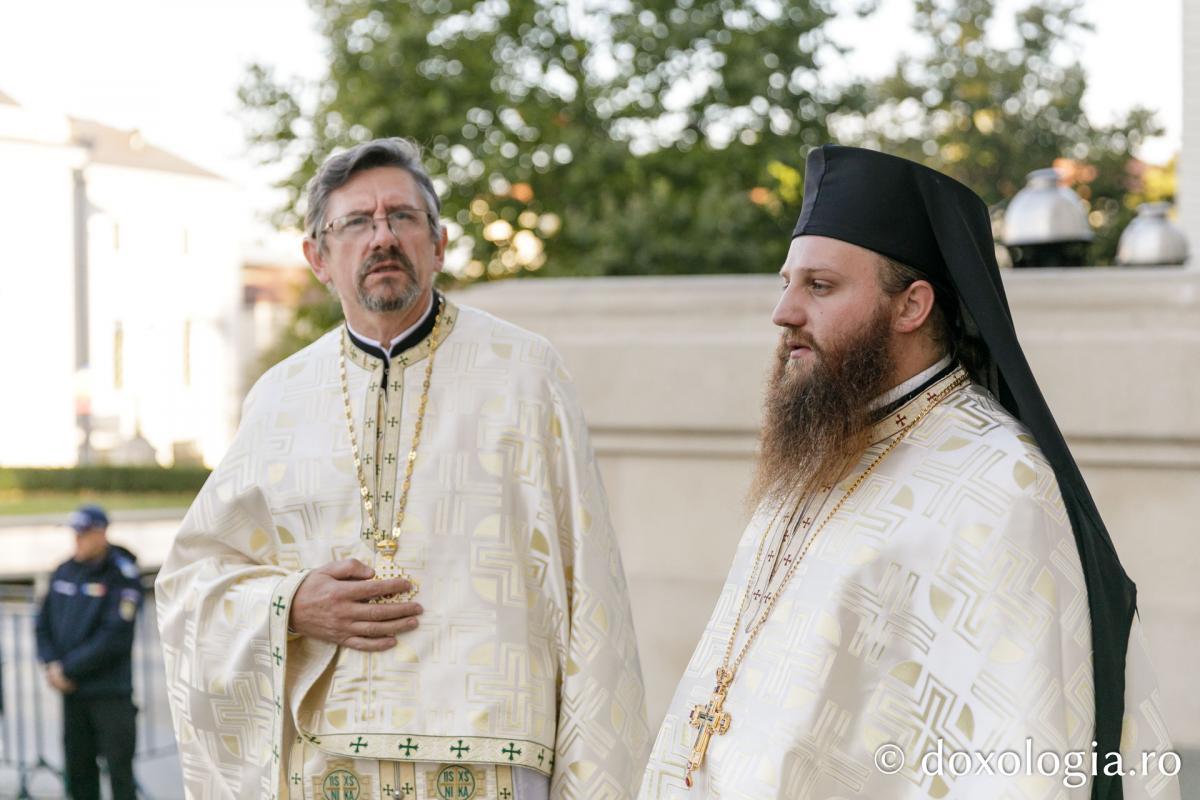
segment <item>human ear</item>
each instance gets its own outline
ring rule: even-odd
[[[443,267],[445,254],[448,243],[448,230],[443,224],[440,228],[440,235],[435,242],[435,257],[437,266],[439,270]]]
[[[314,274],[321,283],[328,284],[331,278],[325,264],[323,255],[320,246],[316,240],[310,237],[306,237],[303,241],[303,249],[304,255]]]
[[[893,328],[900,333],[910,333],[916,331],[923,325],[933,309],[935,301],[934,289],[928,281],[918,280],[912,283],[898,295],[896,299],[899,305],[898,312],[893,323]]]

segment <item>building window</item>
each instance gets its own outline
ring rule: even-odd
[[[122,323],[118,321],[115,325],[113,337],[113,385],[115,389],[123,389],[123,356],[124,340]]]

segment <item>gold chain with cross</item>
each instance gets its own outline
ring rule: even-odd
[[[430,347],[412,440],[400,494],[397,499],[395,518],[390,531],[383,530],[377,523],[369,485],[365,476],[354,425],[346,365],[345,340],[339,353],[339,365],[345,415],[362,502],[368,527],[363,536],[372,540],[380,560],[375,569],[374,580],[400,579],[407,580],[411,587],[409,591],[376,598],[370,602],[385,603],[398,603],[412,599],[419,590],[418,581],[403,570],[394,560],[404,519],[430,391],[433,368],[445,306],[444,304],[437,314],[430,338]]]
[[[766,542],[782,511],[777,511],[759,542],[750,576],[729,637],[722,663],[716,670],[716,686],[710,699],[706,704],[697,704],[692,708],[689,718],[691,727],[699,728],[685,771],[685,784],[690,789],[693,785],[692,774],[701,768],[714,736],[726,734],[732,725],[732,715],[723,709],[727,695],[742,662],[766,622],[774,606],[819,535],[866,479],[909,433],[941,402],[970,379],[965,373],[956,378],[934,397],[929,398],[930,402],[913,420],[905,425],[854,481],[830,511],[813,530],[783,576],[775,592],[768,594],[765,607],[759,615],[756,623],[749,629],[746,640],[731,665],[734,645],[744,612],[748,606],[750,588],[755,585],[761,565]]]

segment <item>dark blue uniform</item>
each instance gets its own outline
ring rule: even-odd
[[[65,676],[76,685],[75,691],[64,694],[64,736],[68,789],[75,800],[99,798],[98,754],[105,757],[111,778],[114,798],[132,800],[135,792],[132,765],[135,743],[135,709],[132,702],[132,646],[136,613],[142,602],[140,575],[134,556],[124,549],[110,544],[104,557],[92,562],[66,561],[55,570],[37,620],[38,657],[43,663],[60,662]]]

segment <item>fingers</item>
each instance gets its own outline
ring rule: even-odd
[[[368,638],[357,636],[352,636],[340,642],[342,646],[361,651],[368,652],[380,652],[385,651],[394,647],[396,643],[395,639],[391,637],[377,638]]]
[[[390,621],[408,617],[414,617],[423,613],[424,609],[420,604],[413,602],[405,602],[403,603],[380,603],[376,604],[358,603],[353,610],[356,621],[364,621],[373,622]]]
[[[359,560],[351,558],[333,562],[314,571],[321,572],[339,580],[362,580],[371,578],[374,574],[373,569]]]
[[[343,587],[343,597],[348,600],[357,601],[369,600],[374,598],[409,592],[412,587],[408,580],[401,579],[390,579],[386,580],[363,580]]]

